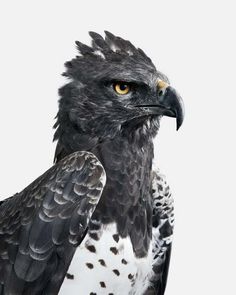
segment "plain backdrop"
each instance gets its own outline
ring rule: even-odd
[[[77,1],[9,1],[0,2],[0,177],[0,197],[5,198],[22,189],[52,165],[55,144],[52,143],[54,118],[57,111],[57,88],[66,81],[60,76],[64,69],[63,63],[76,55],[74,41],[91,42],[87,32],[93,30],[102,34],[105,29],[130,40],[137,46],[142,48],[152,59],[158,69],[164,72],[184,99],[186,110],[186,119],[181,129],[176,133],[174,119],[163,118],[160,132],[156,140],[156,157],[162,172],[166,174],[171,186],[175,200],[176,225],[170,271],[166,295],[236,294],[235,281],[236,246],[235,239],[235,161],[236,146],[235,141],[235,103],[236,55],[235,36],[235,1],[167,1]]]

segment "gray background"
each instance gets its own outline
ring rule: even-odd
[[[43,172],[51,165],[55,146],[52,142],[54,117],[57,111],[57,88],[65,82],[61,76],[64,61],[70,59],[76,54],[74,40],[89,42],[87,31],[94,30],[100,33],[105,29],[132,41],[136,45],[142,48],[152,59],[159,69],[168,75],[172,83],[182,95],[186,106],[186,120],[179,132],[175,132],[175,121],[164,117],[159,135],[156,140],[156,155],[160,168],[168,177],[175,199],[176,222],[173,253],[166,295],[235,294],[235,200],[234,178],[235,174],[235,52],[235,29],[236,25],[234,1],[113,1],[24,1],[0,1],[0,79],[1,83],[0,132],[1,136],[0,149],[0,168],[1,178],[0,195],[4,198],[22,189]]]

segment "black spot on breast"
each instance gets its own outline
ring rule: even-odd
[[[160,233],[164,238],[170,236],[173,232],[173,230],[168,220],[166,220],[162,226],[161,226],[159,230],[160,230]]]
[[[134,277],[132,274],[129,274],[128,277],[131,281]]]
[[[162,206],[162,203],[160,202],[156,202],[155,206],[159,208],[160,207]]]
[[[101,265],[105,267],[106,265],[105,261],[102,259],[97,260],[99,261]]]
[[[157,228],[158,227],[160,223],[160,219],[159,216],[155,215],[155,214],[154,212],[153,219],[153,227]]]
[[[158,185],[158,189],[159,191],[163,191],[163,186],[159,184]]]
[[[118,244],[119,239],[119,235],[118,234],[114,234],[113,237],[113,238]]]
[[[115,295],[113,293],[109,293],[108,295]]]
[[[67,273],[66,276],[67,279],[69,279],[73,280],[74,279],[74,275],[69,273]]]
[[[122,258],[121,263],[126,265],[128,263],[124,258],[123,260]]]
[[[93,269],[94,267],[92,263],[86,263],[86,265],[89,269]]]
[[[99,240],[99,238],[97,234],[98,233],[89,233],[89,236],[93,239],[97,241]]]
[[[91,291],[90,295],[98,295],[96,293],[92,292]]]
[[[159,255],[159,253],[155,254],[155,255],[153,259],[155,260]]]
[[[113,271],[118,277],[120,274],[119,270],[115,269]]]
[[[100,282],[100,284],[102,288],[106,288],[105,282],[101,281],[103,282]]]
[[[86,245],[86,248],[91,252],[96,253],[96,249],[94,245]]]
[[[114,254],[117,255],[118,251],[119,250],[115,247],[110,247],[110,251]]]

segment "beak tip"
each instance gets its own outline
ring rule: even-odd
[[[180,96],[178,97],[179,103],[176,114],[176,130],[178,131],[179,129],[182,125],[184,120],[185,114],[184,105],[181,97]]]
[[[181,127],[184,120],[184,115],[182,111],[179,115],[177,113],[176,118],[176,131],[178,131],[180,127]]]
[[[179,130],[180,126],[181,125],[177,125],[176,130],[177,132]]]

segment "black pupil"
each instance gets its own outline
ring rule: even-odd
[[[126,84],[120,84],[120,87],[121,91],[125,91],[127,89],[128,85]]]

